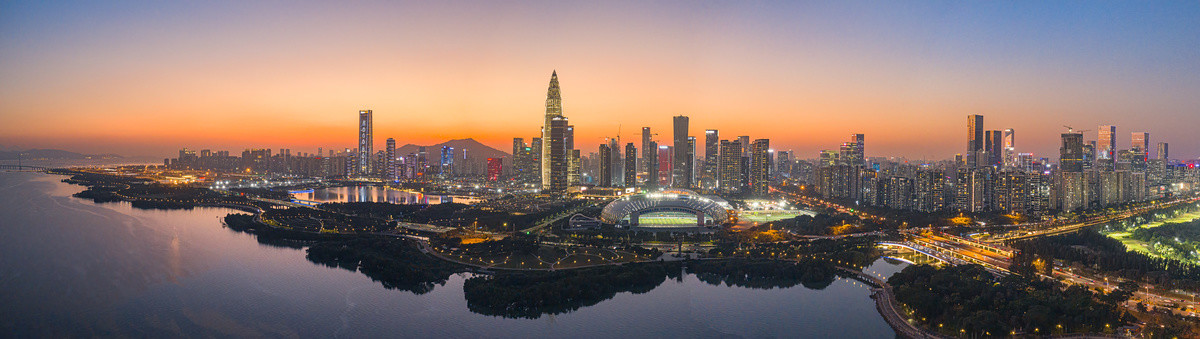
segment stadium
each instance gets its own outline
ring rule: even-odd
[[[646,193],[623,197],[612,202],[605,206],[600,215],[600,220],[604,223],[644,230],[685,231],[713,229],[729,222],[729,203],[720,197],[701,195],[689,190],[681,189],[668,189],[668,190]]]

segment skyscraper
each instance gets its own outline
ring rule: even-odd
[[[1131,150],[1139,151],[1143,158],[1146,158],[1149,151],[1150,139],[1149,133],[1143,132],[1133,132],[1131,139]]]
[[[564,180],[562,188],[565,188],[565,145],[566,121],[562,120],[563,124],[562,129],[557,136],[557,141],[552,135],[552,124],[555,118],[563,118],[562,109],[562,103],[559,82],[555,71],[553,71],[548,87],[546,103],[545,120],[542,131],[542,140],[540,162],[541,182],[543,191],[555,191],[551,181],[558,176],[553,170],[560,167],[563,171]],[[563,162],[562,166],[553,166],[554,162]],[[554,154],[558,154],[558,158],[554,158]]]
[[[736,141],[721,140],[719,160],[720,165],[718,186],[721,191],[725,193],[739,193],[742,187],[741,178],[741,168],[742,148],[740,142]]]
[[[986,166],[996,166],[1002,164],[1003,143],[1002,138],[1002,132],[997,130],[991,130],[985,132],[985,150],[987,162]]]
[[[769,139],[758,139],[753,142],[751,149],[750,172],[750,182],[751,194],[759,197],[763,197],[767,195],[770,177],[770,172],[771,156],[769,152]]]
[[[689,157],[688,146],[688,124],[689,120],[687,116],[680,115],[673,118],[673,134],[674,156],[671,186],[677,188],[691,188],[692,159]]]
[[[644,156],[643,160],[646,167],[646,174],[645,187],[648,189],[656,189],[659,185],[659,177],[658,152],[658,144],[654,141],[648,141],[646,146],[650,151],[643,150]]]
[[[1082,163],[1084,158],[1083,153],[1083,134],[1075,132],[1069,132],[1061,134],[1062,140],[1062,145],[1060,149],[1060,170],[1063,172],[1081,172],[1083,165]]]
[[[978,155],[984,150],[983,115],[968,115],[967,138],[967,156],[966,160],[968,168],[977,168],[981,162]]]
[[[623,185],[626,187],[631,187],[636,186],[637,178],[637,171],[636,167],[637,151],[634,143],[630,142],[625,145],[624,169],[623,167],[624,177]]]
[[[397,180],[397,172],[395,146],[395,138],[387,138],[386,141],[386,170],[384,176],[385,179],[390,180]]]
[[[598,151],[599,157],[598,179],[597,186],[604,187],[612,186],[612,150],[609,144],[603,143],[605,144],[600,144]]]
[[[651,166],[650,163],[652,157],[654,157],[656,151],[656,147],[650,147],[651,137],[652,136],[650,127],[642,127],[641,142],[642,158],[638,170],[649,173],[652,172],[649,167]]]
[[[360,176],[365,176],[373,173],[371,157],[373,141],[373,133],[372,110],[359,110],[358,139],[358,152],[356,174]]]
[[[1164,142],[1158,142],[1158,148],[1157,159],[1165,161],[1169,159],[1168,147],[1169,147],[1168,143]]]
[[[542,190],[556,193],[565,191],[567,187],[568,165],[568,154],[565,145],[565,137],[568,121],[566,117],[560,116],[552,118],[548,127],[549,133],[546,135],[551,139],[543,142],[544,147],[549,148],[547,154],[549,161],[542,160],[548,166],[548,170],[543,168],[543,174],[549,176],[543,178],[544,185]]]
[[[705,141],[703,175],[701,182],[702,189],[712,189],[716,187],[717,177],[719,171],[718,167],[719,143],[719,131],[714,129],[705,130]]]
[[[1015,143],[1015,133],[1013,129],[1010,128],[1003,131],[1003,145],[1004,149],[1003,162],[1006,167],[1015,167],[1016,160]]]
[[[493,158],[489,157],[487,160],[487,180],[495,182],[499,180],[502,170],[502,158]]]
[[[1116,126],[1108,125],[1103,126],[1099,126],[1098,130],[1097,149],[1097,159],[1102,160],[1113,160],[1115,156],[1116,146]]]
[[[850,140],[852,152],[851,153],[852,159],[850,165],[865,165],[865,138],[864,134],[851,134]]]

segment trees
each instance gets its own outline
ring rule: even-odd
[[[1037,280],[1017,275],[996,278],[977,264],[938,268],[926,265],[909,266],[887,280],[894,288],[896,298],[914,312],[914,316],[929,325],[943,324],[941,329],[950,333],[1009,333],[1014,330],[1029,332],[1039,329],[1045,333],[1088,333],[1103,332],[1112,328],[1105,325],[1124,323],[1131,318],[1120,309],[1118,301],[1128,297],[1123,294],[1115,295],[1095,294],[1082,286],[1072,286],[1064,289],[1057,282]]]

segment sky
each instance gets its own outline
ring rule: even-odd
[[[638,143],[642,126],[652,127],[661,143],[670,141],[671,116],[690,116],[690,135],[703,136],[704,129],[718,129],[722,138],[769,138],[773,149],[795,151],[800,158],[815,157],[820,149],[835,149],[853,133],[865,133],[867,156],[902,156],[912,159],[946,159],[966,150],[966,115],[982,113],[986,130],[1015,129],[1017,151],[1057,159],[1058,137],[1070,125],[1094,141],[1098,125],[1118,125],[1118,148],[1129,148],[1131,132],[1150,132],[1152,143],[1170,142],[1172,158],[1197,158],[1200,148],[1200,2],[1118,1],[718,1],[548,1],[416,2],[124,1],[0,2],[0,149],[56,148],[89,153],[166,156],[182,148],[238,151],[245,148],[289,148],[296,152],[355,147],[357,110],[373,109],[376,148],[391,136],[400,144],[428,144],[468,137],[508,152],[513,138],[538,136],[550,73],[556,70],[561,81],[564,113],[575,127],[577,148],[590,153],[608,136]]]

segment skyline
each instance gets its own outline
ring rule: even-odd
[[[1132,132],[1150,132],[1152,143],[1171,142],[1173,158],[1190,159],[1200,155],[1193,127],[1199,125],[1200,59],[1200,4],[1112,4],[1083,8],[1083,4],[966,4],[939,8],[933,19],[903,16],[932,10],[933,4],[714,4],[687,6],[619,4],[605,9],[586,4],[502,5],[445,4],[422,6],[354,4],[355,9],[314,3],[283,10],[252,4],[156,4],[124,7],[108,4],[62,5],[7,3],[0,7],[0,121],[0,145],[10,148],[61,148],[80,152],[162,156],[184,147],[200,149],[285,148],[303,150],[352,148],[356,137],[346,128],[360,108],[374,111],[376,148],[384,138],[396,138],[399,144],[430,144],[470,137],[503,151],[514,137],[536,137],[545,109],[544,80],[551,71],[561,72],[563,112],[576,127],[577,149],[591,149],[620,128],[622,141],[637,141],[642,126],[651,126],[660,145],[669,141],[670,117],[688,115],[690,136],[715,128],[723,135],[770,139],[775,149],[795,151],[799,158],[813,158],[820,149],[834,149],[851,133],[867,134],[867,155],[941,160],[962,152],[962,115],[985,115],[984,130],[1016,130],[1016,151],[1055,159],[1063,124],[1085,131],[1086,140],[1095,140],[1098,125],[1116,125],[1117,149],[1128,149]],[[873,25],[833,22],[834,17],[881,23]]]

